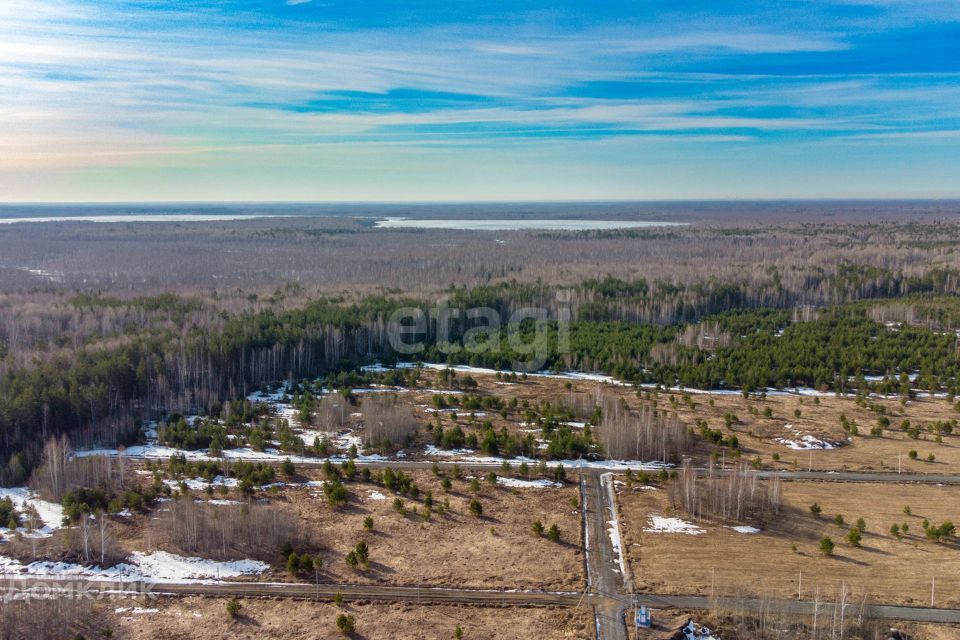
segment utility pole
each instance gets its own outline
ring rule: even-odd
[[[813,635],[812,633],[813,640],[816,640],[817,636],[817,627],[819,607],[819,587],[817,587],[815,597],[814,603],[813,620]]]
[[[935,607],[935,576],[932,576],[931,589],[931,607]]]
[[[802,600],[802,570],[799,571],[798,588],[798,600]]]

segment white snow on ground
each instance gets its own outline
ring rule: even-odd
[[[678,533],[692,535],[698,535],[706,532],[700,527],[677,518],[652,515],[649,519],[650,527],[643,529],[644,532],[653,533]]]
[[[548,467],[552,468],[559,465],[567,469],[589,468],[619,471],[630,469],[634,471],[643,470],[649,471],[672,468],[673,464],[656,461],[595,460],[568,459],[548,461]],[[511,465],[518,465],[525,462],[532,467],[539,464],[540,460],[521,456],[509,458],[473,455],[474,451],[470,449],[457,449],[449,450],[441,449],[433,445],[426,445],[424,452],[428,457],[436,457],[451,458],[455,461],[477,465],[500,466],[504,461]]]
[[[308,446],[312,446],[315,440],[319,438],[321,441],[326,437],[330,442],[336,436],[336,432],[323,431],[307,429],[295,429],[295,435],[297,436]]]
[[[616,520],[607,521],[607,532],[610,537],[616,559],[621,568],[621,575],[626,575],[621,544],[621,540],[618,527],[618,524]]]
[[[833,449],[839,446],[834,443],[819,439],[813,436],[801,434],[792,424],[785,424],[784,429],[791,431],[798,437],[788,438],[776,438],[775,441],[785,445],[790,449],[799,450],[822,450]]]
[[[188,489],[195,491],[202,491],[211,486],[216,487],[222,486],[231,488],[239,486],[239,481],[235,478],[230,478],[222,476],[216,476],[211,483],[202,478],[183,479],[182,482],[186,485]],[[162,482],[173,489],[179,488],[181,480],[177,480],[167,479]]]
[[[158,613],[160,609],[154,608],[147,608],[135,607],[131,608],[125,607],[120,607],[115,609],[115,614],[129,613],[135,615],[151,614]]]
[[[285,397],[289,396],[287,384],[285,383],[275,391],[270,393],[264,393],[260,391],[255,391],[247,396],[247,400],[251,402],[263,402],[278,403],[282,402]]]
[[[0,488],[0,499],[10,498],[17,510],[22,512],[26,505],[32,506],[40,517],[43,526],[30,533],[23,526],[18,530],[28,536],[44,537],[52,535],[53,531],[61,527],[64,515],[63,509],[61,505],[40,499],[31,491],[23,486],[18,488]]]
[[[760,529],[752,526],[746,525],[741,525],[739,526],[735,526],[729,527],[733,530],[739,533],[746,534],[752,534],[759,533]]]
[[[238,577],[244,575],[260,574],[269,569],[269,564],[254,560],[217,561],[193,557],[189,558],[162,551],[156,551],[150,554],[135,551],[128,560],[135,565],[131,568],[146,577],[162,580],[173,580]]]
[[[384,366],[380,363],[374,363],[376,364],[361,366],[360,369],[361,372],[378,373],[384,373],[389,372],[392,368]]]
[[[475,452],[471,449],[442,449],[431,444],[425,446],[425,454],[429,456],[445,457],[466,456],[472,456]]]
[[[183,450],[151,443],[127,448],[122,455],[130,459],[168,459],[175,454],[183,454],[189,461],[234,460],[281,462],[289,458],[294,464],[311,464],[322,463],[326,458],[335,463],[347,461],[346,449],[353,443],[361,449],[360,438],[348,433],[331,442],[345,452],[328,458],[285,454],[275,449],[258,452],[246,447],[224,450],[222,458],[211,456],[206,449],[193,451]],[[428,457],[445,458],[454,461],[477,465],[498,466],[505,462],[515,466],[525,462],[532,467],[538,464],[540,460],[521,456],[513,458],[475,455],[475,451],[470,449],[445,450],[430,444],[425,447],[424,454]],[[590,468],[623,471],[627,469],[653,471],[672,467],[672,464],[655,461],[623,460],[588,460],[568,459],[547,462],[550,467],[561,465],[566,469]],[[359,455],[355,458],[357,463],[370,462],[380,462],[393,460],[400,466],[404,462],[398,458],[406,458],[407,454],[398,453],[393,458],[377,454]],[[77,457],[98,456],[117,457],[118,449],[100,448],[74,452]]]
[[[368,494],[368,498],[372,500],[381,501],[386,500],[387,496],[380,492],[381,491],[371,490]]]
[[[218,506],[223,506],[238,505],[243,503],[235,500],[221,499],[214,499],[207,501],[207,504]]]
[[[620,572],[624,582],[624,586],[627,586],[627,576],[626,559],[623,551],[616,509],[616,498],[613,484],[611,482],[613,477],[612,473],[602,474],[600,479],[602,487],[605,486],[608,494],[610,514],[611,520],[607,521],[607,531],[611,541],[615,556],[620,568]]]
[[[162,551],[156,551],[151,553],[134,552],[126,562],[108,568],[86,567],[75,563],[40,561],[25,565],[12,558],[0,556],[0,575],[55,576],[75,576],[98,580],[138,580],[160,582],[176,582],[230,578],[246,575],[258,575],[269,569],[269,564],[254,560],[219,561],[193,557],[189,558]]]
[[[558,488],[564,486],[560,483],[545,479],[527,480],[513,478],[497,477],[497,484],[508,487],[517,488]]]
[[[718,636],[714,636],[712,631],[707,627],[696,623],[691,619],[681,630],[685,640],[720,640]]]
[[[526,374],[529,377],[533,377],[576,380],[592,381],[630,387],[629,383],[625,383],[605,374],[570,371],[557,373],[548,371],[540,371]],[[419,363],[423,368],[439,370],[451,369],[457,373],[477,375],[515,374],[522,375],[522,373],[509,370],[501,370],[463,365],[450,365],[442,363]],[[376,372],[385,372],[391,369],[378,363],[361,368],[362,371]],[[416,368],[417,364],[409,362],[397,363],[395,368],[400,369]]]
[[[795,450],[825,450],[834,449],[835,445],[816,438],[810,435],[804,435],[798,440],[791,440],[783,438],[776,439],[776,441],[787,446],[789,448]]]

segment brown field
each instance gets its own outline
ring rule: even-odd
[[[755,640],[759,637],[773,637],[782,640],[807,640],[812,637],[811,629],[800,626],[806,621],[788,618],[785,625],[768,624],[768,635],[763,635],[756,630],[757,619],[724,612],[702,611],[688,612],[673,610],[655,610],[652,618],[653,628],[636,630],[631,617],[627,617],[628,639],[633,640],[665,640],[690,620],[708,627],[723,640]],[[960,634],[960,625],[938,625],[922,623],[899,623],[878,620],[868,621],[859,629],[852,619],[844,637],[856,640],[888,637],[882,633],[892,628],[905,632],[912,638],[919,640],[955,640]]]
[[[743,398],[739,395],[689,394],[693,407],[685,402],[683,393],[646,389],[639,392],[642,398],[655,402],[660,410],[675,411],[683,423],[694,429],[698,419],[705,420],[710,427],[738,437],[743,456],[750,461],[758,455],[765,469],[866,470],[940,474],[960,468],[960,434],[944,435],[940,444],[926,428],[936,422],[960,418],[952,404],[945,398],[915,398],[902,405],[898,399],[869,399],[867,407],[859,406],[853,397],[824,396],[817,398],[796,395]],[[638,407],[641,401],[634,389],[583,381],[566,382],[558,379],[532,377],[518,384],[502,384],[489,375],[473,375],[480,385],[476,393],[493,395],[508,400],[514,397],[535,407],[544,399],[554,403],[577,396],[591,396],[600,393],[622,396],[631,406]],[[510,411],[505,419],[493,411],[471,421],[469,413],[460,417],[459,422],[463,427],[488,420],[497,428],[520,429],[519,411]],[[776,438],[796,440],[806,434],[839,445],[836,449],[794,450]],[[870,436],[870,430],[882,415],[870,407],[883,407],[891,426],[880,436]],[[699,463],[706,463],[715,448],[701,441],[690,454]],[[923,428],[917,440],[910,438],[900,426],[904,419]],[[856,422],[859,434],[852,437],[841,428],[840,415]],[[422,404],[430,401],[430,394],[409,394],[404,401]],[[724,415],[733,413],[739,420],[729,428],[725,427]],[[423,371],[423,384],[434,384],[435,373]],[[436,419],[434,415],[419,409],[423,421]],[[917,450],[918,460],[909,459],[910,450]],[[927,461],[928,454],[934,454],[935,461]],[[757,415],[750,414],[750,407],[756,408]],[[762,415],[770,407],[771,417]],[[802,412],[799,418],[793,413],[798,409]],[[730,452],[723,456],[730,463]]]
[[[697,418],[705,419],[711,428],[735,433],[747,457],[759,455],[765,467],[786,469],[857,470],[897,471],[898,465],[904,473],[949,473],[960,464],[960,436],[944,435],[941,443],[935,442],[935,435],[924,430],[917,440],[912,439],[899,427],[903,420],[925,427],[935,422],[957,419],[960,415],[945,398],[922,398],[910,400],[904,405],[894,399],[870,399],[869,404],[884,407],[891,424],[880,437],[868,434],[882,414],[857,405],[855,398],[830,396],[820,397],[817,403],[812,397],[790,396],[771,396],[763,400],[729,395],[690,395],[697,408],[692,410],[682,402],[678,402],[678,412],[682,419],[694,424]],[[797,439],[798,435],[807,435],[843,445],[834,450],[792,450],[775,438]],[[857,422],[859,435],[851,437],[840,426],[840,415]],[[740,422],[727,429],[723,420],[726,413],[734,413]],[[919,460],[910,460],[909,450],[917,450]],[[773,416],[764,418],[763,412],[769,406]],[[925,460],[931,452],[936,457],[934,463]],[[757,408],[758,415],[750,415],[750,406]],[[772,460],[775,453],[781,457],[779,461]],[[802,412],[798,419],[794,412],[798,409]],[[795,430],[784,429],[789,423]],[[661,392],[659,397],[670,396]]]
[[[337,509],[330,506],[321,487],[296,486],[271,489],[258,498],[280,506],[298,523],[303,538],[310,544],[308,550],[324,558],[319,580],[326,583],[367,583],[484,588],[524,588],[554,590],[580,590],[585,582],[583,558],[580,548],[580,519],[575,505],[579,495],[575,482],[559,488],[512,488],[493,484],[479,476],[480,492],[471,491],[471,474],[453,480],[450,492],[443,490],[440,478],[427,471],[408,471],[422,492],[418,500],[401,496],[407,511],[403,516],[393,508],[396,495],[379,485],[358,480],[344,482],[351,496],[347,506]],[[128,550],[166,548],[160,524],[149,525],[149,515],[138,523],[118,522],[115,531],[123,546]],[[344,558],[360,540],[366,541],[370,550],[370,567],[363,570],[350,569]],[[556,522],[562,533],[558,544],[532,534],[531,525],[537,518],[548,527]],[[290,580],[279,548],[274,557],[270,552],[263,556],[275,563],[272,572],[261,579]],[[300,469],[296,483],[323,478],[319,468]],[[423,494],[432,490],[435,504],[429,521],[424,518]],[[468,508],[474,497],[482,504],[483,516],[475,517]],[[366,517],[374,518],[374,530],[367,531],[363,524]],[[226,497],[243,500],[234,489]],[[438,511],[447,500],[450,507],[441,515]],[[196,499],[206,498],[200,493],[194,493]]]
[[[388,584],[415,584],[486,588],[531,588],[561,590],[580,590],[585,581],[580,542],[579,513],[571,503],[578,495],[575,483],[549,489],[495,487],[480,477],[480,493],[471,493],[469,476],[454,481],[450,493],[443,490],[439,479],[429,472],[412,472],[420,491],[433,491],[435,506],[429,521],[411,511],[418,503],[405,497],[406,516],[393,509],[394,495],[379,486],[350,482],[351,502],[344,510],[332,510],[319,490],[299,489],[286,494],[299,513],[301,524],[319,540],[324,548],[324,579],[337,582],[374,582]],[[343,559],[359,540],[366,540],[370,548],[371,569],[361,572],[351,570]],[[559,544],[535,537],[530,530],[533,520],[559,525],[563,536]],[[469,512],[469,502],[475,497],[483,505],[483,515],[479,519]],[[367,515],[374,518],[374,530],[366,533],[362,522]],[[450,508],[444,515],[437,514],[437,505],[449,500]],[[379,491],[387,500],[373,500],[369,494]]]
[[[744,534],[731,530],[726,523],[702,521],[696,524],[706,531],[701,535],[644,532],[651,514],[672,515],[691,521],[681,514],[672,513],[665,490],[650,491],[621,489],[619,499],[622,529],[637,589],[671,593],[726,594],[748,593],[797,596],[802,571],[802,597],[812,599],[818,591],[823,599],[835,599],[842,583],[852,590],[858,603],[864,597],[883,602],[930,605],[932,576],[936,578],[936,606],[960,606],[960,550],[956,544],[938,544],[925,539],[921,522],[926,518],[936,525],[945,520],[957,521],[960,514],[960,487],[804,482],[784,482],[782,514],[765,523],[750,523],[763,529],[759,534]],[[860,549],[846,542],[846,534],[860,516],[868,523]],[[900,542],[888,532],[891,524],[908,522],[910,533]],[[833,558],[819,552],[819,540],[827,535],[837,544]],[[822,515],[815,519],[808,509],[814,501],[822,505]],[[844,515],[845,525],[841,528],[832,521],[836,514]],[[911,506],[912,515],[905,515],[904,506]]]
[[[345,604],[342,610],[332,604],[283,600],[251,599],[242,601],[242,616],[232,621],[226,611],[226,600],[197,598],[159,600],[146,602],[114,601],[109,604],[117,608],[141,607],[160,611],[133,615],[130,611],[114,613],[115,636],[132,640],[177,639],[211,640],[221,638],[333,640],[345,637],[335,627],[336,616],[345,612],[354,616],[356,623],[355,639],[451,639],[458,625],[464,630],[464,637],[488,640],[513,640],[517,638],[541,638],[545,640],[566,640],[587,637],[592,629],[593,617],[590,609],[495,608],[440,606],[420,606],[400,604]]]

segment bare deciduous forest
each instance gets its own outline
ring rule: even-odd
[[[23,480],[39,459],[41,442],[66,433],[73,443],[130,443],[138,438],[140,421],[170,412],[214,407],[264,383],[315,376],[339,367],[392,355],[386,340],[389,314],[402,305],[429,306],[442,295],[458,307],[493,306],[505,317],[520,307],[542,306],[552,318],[565,311],[575,320],[572,349],[551,354],[550,366],[605,370],[624,377],[702,385],[730,384],[751,387],[800,381],[817,386],[842,385],[858,372],[882,374],[906,364],[921,370],[923,388],[938,387],[957,360],[945,334],[960,325],[956,307],[930,296],[954,296],[960,288],[958,205],[950,203],[665,203],[661,205],[540,205],[300,210],[295,207],[269,212],[293,216],[228,222],[108,223],[68,222],[0,225],[0,443],[4,480]],[[643,218],[689,223],[685,226],[575,232],[392,230],[374,228],[377,216],[446,217],[576,217],[588,214],[617,219]],[[800,342],[816,340],[833,335],[837,363],[791,361]],[[758,366],[770,348],[763,336],[799,321],[810,325],[781,341],[785,367]],[[859,301],[867,305],[848,311],[863,319],[852,335],[838,334],[820,310]],[[866,361],[859,354],[882,323],[908,323],[928,331],[889,336]],[[508,367],[516,354],[505,351],[467,361]],[[424,357],[446,357],[432,350],[439,336],[430,328]],[[637,448],[607,431],[609,449]],[[319,421],[336,423],[321,406]]]

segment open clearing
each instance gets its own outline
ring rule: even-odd
[[[470,490],[471,476],[452,480],[451,490],[446,492],[432,472],[411,472],[420,491],[433,493],[434,510],[429,520],[423,519],[423,502],[401,497],[407,511],[403,516],[394,509],[395,495],[383,488],[369,483],[347,483],[352,499],[346,508],[333,510],[319,489],[303,488],[286,490],[281,498],[298,510],[300,523],[322,544],[325,569],[321,578],[329,582],[357,582],[485,588],[527,588],[551,590],[579,590],[584,583],[576,484],[568,484],[561,488],[513,488],[491,484],[481,476],[477,494]],[[343,559],[358,541],[365,540],[370,547],[371,567],[366,571],[353,571]],[[558,544],[533,535],[531,525],[537,518],[548,527],[555,522],[563,533]],[[482,504],[483,516],[475,517],[468,508],[473,498]],[[365,517],[374,518],[374,530],[366,532],[363,525]],[[436,509],[447,500],[450,508],[441,516]],[[411,511],[416,505],[419,515]]]
[[[303,576],[301,580],[313,582],[317,577],[321,582],[580,591],[586,583],[580,537],[577,485],[512,487],[486,479],[466,474],[458,480],[449,471],[444,474],[451,479],[450,491],[443,490],[442,479],[429,471],[410,471],[409,475],[421,492],[417,500],[394,493],[379,484],[357,480],[344,482],[350,496],[347,506],[335,509],[329,503],[322,487],[322,470],[303,467],[293,481],[260,493],[258,506],[268,503],[278,507],[297,523],[302,536],[324,563],[318,575]],[[117,519],[115,532],[122,546],[130,550],[177,549],[165,544],[161,534],[150,532],[149,516]],[[287,572],[280,548],[260,556],[273,562],[273,568],[255,579],[275,581],[294,580]],[[344,559],[360,540],[368,544],[370,557],[369,568],[352,569]],[[547,527],[557,523],[562,535],[558,543],[532,533],[532,523],[538,519]],[[211,504],[246,500],[235,488],[218,494]],[[433,507],[429,520],[425,518],[424,495],[432,491]],[[469,509],[474,498],[481,504],[483,514],[477,518]],[[193,491],[193,500],[209,500],[202,492]],[[367,530],[363,524],[367,517],[373,518],[373,530]],[[401,499],[405,512],[397,511],[394,500]],[[471,487],[474,478],[479,488],[475,493]]]
[[[346,613],[355,617],[357,639],[374,638],[447,640],[453,638],[457,625],[463,629],[465,638],[482,638],[486,640],[514,640],[518,638],[541,638],[545,640],[569,640],[591,636],[593,613],[586,607],[576,610],[495,608],[366,604],[362,605],[347,604],[341,609],[332,604],[275,600],[243,600],[241,614],[237,620],[231,620],[226,611],[226,599],[185,598],[142,602],[119,600],[110,602],[118,608],[113,615],[119,637],[135,640],[173,639],[210,640],[219,638],[282,639],[294,637],[309,640],[330,640],[344,638],[335,625],[338,614]],[[134,613],[138,606],[147,613]]]
[[[930,428],[938,422],[947,422],[960,418],[960,414],[947,398],[920,395],[902,404],[899,398],[871,397],[860,405],[854,396],[777,394],[746,398],[736,392],[710,393],[667,391],[644,388],[638,392],[631,387],[586,380],[534,377],[508,385],[491,375],[473,372],[478,388],[473,393],[498,397],[509,403],[514,397],[522,407],[525,402],[535,408],[544,399],[554,404],[574,402],[577,397],[596,397],[600,394],[619,396],[635,409],[644,401],[654,401],[659,409],[677,413],[681,422],[694,429],[698,420],[704,420],[709,427],[737,437],[744,457],[750,459],[758,457],[765,468],[798,470],[899,471],[906,473],[948,473],[960,465],[960,432],[942,435],[939,443]],[[473,418],[465,411],[459,421],[465,428],[489,420],[496,430],[522,431],[526,427],[517,411],[509,411],[506,418],[491,410]],[[437,416],[424,408],[432,396],[428,393],[401,393],[400,400],[414,405],[416,413],[426,423]],[[690,453],[699,464],[705,463],[715,449],[702,441]],[[421,385],[433,389],[440,387],[435,371],[423,369]],[[841,415],[857,425],[857,435],[851,435],[841,427]],[[870,430],[884,418],[889,421],[881,436],[870,435]],[[921,428],[914,439],[903,428],[904,421]],[[737,417],[730,425],[725,424],[727,414]],[[917,451],[916,459],[911,459],[910,451]],[[805,448],[826,445],[833,448]]]
[[[844,582],[854,593],[855,601],[867,600],[918,605],[930,605],[932,576],[936,578],[936,606],[960,607],[960,552],[954,543],[935,543],[925,538],[922,523],[925,518],[935,525],[960,516],[960,487],[803,482],[782,483],[783,506],[780,515],[767,522],[748,523],[761,531],[745,534],[730,527],[739,524],[694,520],[671,510],[666,490],[620,489],[618,499],[628,556],[638,590],[708,595],[764,594],[797,597],[801,574],[803,599],[813,599],[818,589],[822,598],[835,598]],[[650,532],[651,516],[674,516],[698,528],[703,533],[691,535],[678,532]],[[860,548],[845,540],[850,529],[861,516],[868,525]],[[837,544],[833,557],[826,557],[819,551],[819,540],[827,535]],[[889,532],[891,525],[907,522],[910,532],[900,541]],[[823,513],[816,519],[809,510],[813,502],[820,505]],[[832,521],[837,514],[843,515],[846,523],[841,527]],[[904,514],[904,507],[910,506],[911,515]]]

